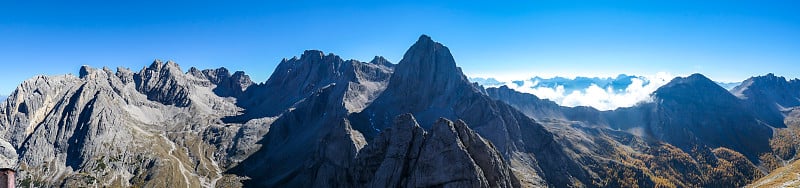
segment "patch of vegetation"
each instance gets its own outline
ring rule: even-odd
[[[704,146],[697,146],[688,152],[666,143],[657,142],[629,148],[610,139],[598,139],[594,141],[601,150],[596,152],[602,156],[596,159],[602,163],[597,167],[592,167],[593,171],[603,178],[594,184],[601,187],[741,187],[763,176],[762,172],[742,154],[726,148],[718,148],[714,149]]]
[[[785,128],[783,129],[775,129],[775,133],[774,137],[770,141],[770,146],[772,147],[773,153],[779,157],[783,160],[789,160],[795,157],[797,150],[798,145],[800,145],[800,142],[797,138],[797,136],[792,128]]]
[[[101,171],[105,170],[107,166],[104,162],[104,160],[105,156],[101,156],[101,158],[95,160],[96,165],[97,164],[93,170],[94,171]]]
[[[44,187],[44,182],[35,180],[30,178],[26,178],[24,179],[18,183],[20,186],[21,187]]]
[[[777,158],[775,154],[774,154],[770,152],[763,154],[759,156],[759,161],[761,162],[761,166],[765,168],[768,172],[772,172],[773,170],[781,167],[782,165],[778,158]]]
[[[743,155],[735,151],[722,147],[713,150],[714,155],[717,157],[717,162],[715,166],[707,171],[706,177],[705,181],[706,181],[705,187],[742,187],[753,181],[762,177],[764,175]]]

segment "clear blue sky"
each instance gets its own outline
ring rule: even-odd
[[[159,1],[69,1],[0,1],[0,95],[8,94],[22,81],[38,74],[75,74],[81,65],[140,68],[147,65],[154,59],[175,60],[186,70],[191,66],[202,68],[228,67],[233,70],[244,70],[258,82],[264,82],[281,59],[300,55],[304,49],[318,49],[340,55],[344,58],[368,61],[375,55],[382,55],[397,63],[406,49],[424,32],[451,48],[458,63],[468,75],[580,75],[649,74],[660,72],[680,74],[700,72],[714,79],[725,81],[739,81],[753,75],[761,75],[770,72],[789,77],[800,77],[800,4],[795,1],[732,1],[559,1],[505,2],[442,1],[431,3],[427,1],[384,2],[378,1],[228,1],[224,3],[207,1],[179,1],[167,3]]]

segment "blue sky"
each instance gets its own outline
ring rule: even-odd
[[[352,59],[367,61],[376,55],[382,55],[396,63],[420,34],[426,34],[450,47],[458,63],[469,76],[546,76],[563,75],[609,76],[621,73],[642,75],[669,72],[677,75],[699,72],[719,81],[740,81],[750,76],[770,73],[794,78],[800,75],[800,4],[793,1],[732,1],[534,1],[522,2],[440,1],[436,2],[420,1],[387,2],[383,1],[194,1],[80,1],[1,1],[0,9],[0,95],[8,94],[22,81],[35,75],[75,74],[81,65],[140,68],[148,65],[154,59],[175,60],[186,70],[191,66],[202,68],[226,67],[232,70],[244,70],[257,82],[264,82],[281,59],[300,55],[305,49],[318,49]]]

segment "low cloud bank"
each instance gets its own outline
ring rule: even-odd
[[[495,82],[483,85],[486,87],[496,87],[504,85],[517,91],[533,94],[540,98],[548,99],[553,101],[560,105],[569,107],[582,106],[590,106],[600,110],[611,110],[623,107],[629,107],[641,102],[648,102],[652,100],[650,94],[674,78],[672,74],[661,72],[654,75],[648,76],[629,76],[621,75],[616,78],[582,78],[572,79],[554,78],[559,80],[558,84],[552,84],[551,79],[534,78],[529,80],[519,80]],[[570,83],[580,80],[582,85],[589,85],[582,89],[571,88],[577,84]],[[625,83],[624,85],[608,83]],[[586,80],[592,80],[587,83]]]

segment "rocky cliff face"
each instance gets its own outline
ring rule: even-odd
[[[444,119],[436,121],[429,133],[420,127],[411,114],[404,114],[397,117],[394,121],[394,125],[388,128],[358,154],[353,169],[355,186],[362,187],[430,187],[434,186],[451,187],[518,187],[519,182],[512,173],[508,164],[490,142],[482,138],[461,121],[454,122]]]
[[[272,187],[280,186],[303,187],[327,187],[342,184],[349,178],[346,170],[350,165],[351,159],[355,157],[356,153],[366,142],[359,132],[353,131],[346,119],[346,110],[342,104],[341,93],[335,93],[337,85],[332,83],[311,95],[295,108],[282,115],[271,125],[270,132],[257,142],[263,146],[229,172],[252,178],[251,180],[245,181],[245,186]]]
[[[4,168],[14,169],[16,166],[18,162],[18,155],[16,149],[8,142],[4,140],[0,140],[0,168],[6,169]]]

